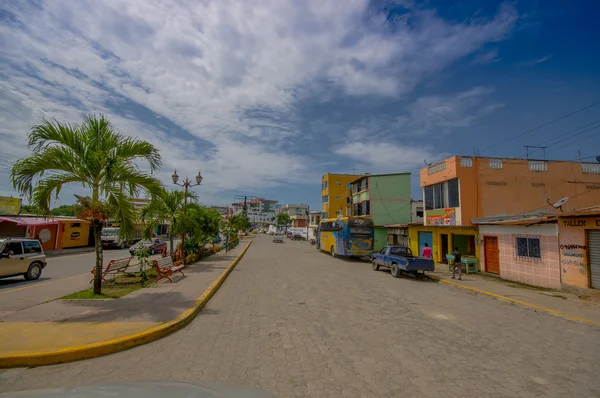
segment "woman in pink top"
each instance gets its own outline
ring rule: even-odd
[[[432,257],[432,251],[430,247],[429,249],[428,243],[425,243],[422,252],[421,256],[425,258],[431,259]]]

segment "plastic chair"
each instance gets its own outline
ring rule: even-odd
[[[454,262],[455,256],[452,254],[446,254],[446,258],[449,266],[449,270],[452,271],[452,267]]]

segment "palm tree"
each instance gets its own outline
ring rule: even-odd
[[[180,233],[182,224],[186,218],[183,213],[184,203],[186,193],[182,190],[178,190],[168,191],[163,189],[161,193],[151,201],[152,202],[143,208],[141,214],[143,218],[151,217],[145,224],[144,233],[145,238],[151,238],[152,234],[157,225],[169,222],[168,231],[170,238],[171,255],[174,251],[174,235]],[[194,192],[188,191],[187,198],[193,203],[198,199]]]
[[[80,203],[85,207],[85,213],[92,223],[95,241],[96,259],[94,281],[94,294],[101,294],[103,256],[101,238],[102,220],[109,217],[119,223],[122,237],[128,237],[132,235],[137,217],[129,197],[138,196],[141,191],[148,191],[153,197],[161,193],[162,185],[157,179],[138,169],[136,162],[145,161],[149,163],[151,171],[157,170],[161,164],[161,158],[157,148],[147,142],[131,138],[117,132],[105,116],[90,115],[79,125],[70,125],[54,120],[46,120],[30,129],[28,147],[34,152],[30,157],[19,160],[13,166],[11,172],[11,181],[14,188],[26,197],[31,205],[39,209],[43,215],[50,215],[50,204],[53,198],[58,196],[63,186],[70,184],[79,184],[91,190],[91,198],[80,198]]]

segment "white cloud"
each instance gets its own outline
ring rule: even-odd
[[[529,67],[533,67],[537,65],[545,62],[551,59],[552,58],[552,54],[551,54],[535,59],[524,61],[520,63],[522,66]]]
[[[412,171],[424,165],[424,160],[430,160],[445,155],[434,151],[430,148],[413,146],[399,145],[392,143],[372,143],[352,142],[340,147],[336,152],[341,155],[347,156],[358,162],[362,163],[368,168],[367,171],[372,173]]]
[[[15,2],[3,5],[23,26],[4,24],[0,27],[1,73],[8,86],[48,115],[77,123],[85,112],[107,112],[119,129],[157,144],[163,151],[165,170],[161,176],[167,184],[174,167],[182,174],[194,175],[199,167],[204,171],[208,195],[227,189],[258,189],[313,178],[315,166],[309,156],[293,148],[288,142],[304,136],[300,126],[294,122],[297,97],[324,91],[321,100],[334,100],[333,91],[350,97],[368,95],[398,98],[410,92],[428,76],[477,51],[486,43],[500,41],[509,34],[517,18],[515,8],[504,4],[491,19],[472,19],[464,23],[450,23],[430,11],[413,8],[392,27],[383,16],[373,12],[367,0],[285,2],[277,0],[254,2],[225,1],[181,2],[134,0],[56,1],[38,3]],[[407,123],[419,132],[436,128],[453,128],[470,123],[469,117],[454,118],[451,105],[441,97],[428,97],[417,103]],[[108,104],[124,98],[135,102],[176,124],[201,140],[188,140],[137,119],[115,115]],[[454,102],[467,103],[479,94],[466,92]],[[266,110],[262,117],[248,117],[248,110]],[[407,125],[399,118],[398,126]]]

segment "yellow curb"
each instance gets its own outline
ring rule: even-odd
[[[26,367],[48,365],[98,357],[118,352],[157,340],[184,327],[194,319],[220,287],[247,251],[252,242],[251,240],[240,254],[214,282],[210,285],[196,301],[194,306],[187,310],[174,320],[140,332],[114,339],[92,344],[81,345],[53,351],[44,351],[36,352],[32,351],[6,356],[0,356],[0,368]]]
[[[542,311],[559,316],[572,320],[579,321],[593,325],[600,326],[600,322],[595,321],[588,319],[570,315],[559,311],[518,300],[490,292],[475,288],[467,286],[454,282],[443,279],[432,275],[428,275],[430,278],[446,284],[452,285],[463,289],[472,291],[506,301],[530,308]]]

